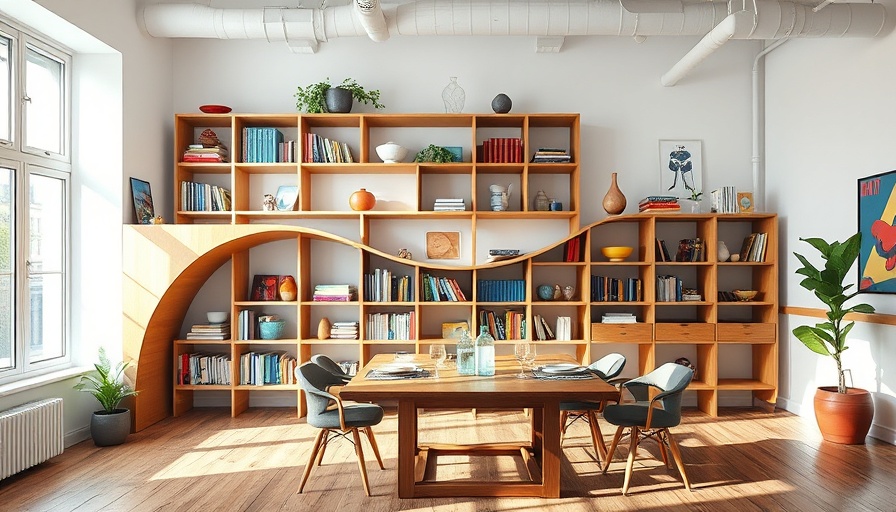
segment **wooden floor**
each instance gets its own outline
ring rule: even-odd
[[[783,411],[768,413],[756,410],[726,410],[718,419],[688,411],[684,423],[675,430],[695,492],[686,492],[675,469],[666,469],[658,459],[656,443],[649,443],[639,453],[629,497],[620,496],[627,447],[622,447],[607,475],[601,475],[593,459],[587,425],[578,421],[572,426],[564,443],[561,499],[555,500],[525,498],[400,500],[396,496],[396,417],[391,413],[374,429],[387,470],[380,470],[364,440],[373,497],[365,497],[352,445],[339,439],[330,444],[321,467],[315,467],[303,494],[295,494],[316,430],[295,417],[289,409],[254,409],[232,419],[226,410],[198,409],[178,418],[170,418],[130,437],[125,445],[97,449],[90,441],[78,444],[48,462],[0,482],[0,511],[272,511],[276,510],[368,512],[402,510],[493,511],[687,510],[692,511],[829,511],[896,510],[896,447],[871,439],[863,446],[843,446],[822,442],[813,423]],[[520,412],[484,412],[474,419],[469,412],[426,410],[420,418],[421,441],[440,442],[514,440],[528,438],[527,418]],[[438,478],[516,478],[524,469],[519,459],[475,459],[440,457]],[[608,442],[613,430],[601,420]]]

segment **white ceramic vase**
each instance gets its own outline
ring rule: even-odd
[[[723,262],[728,261],[731,254],[724,241],[718,241],[718,261]]]

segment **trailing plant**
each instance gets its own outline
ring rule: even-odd
[[[419,152],[415,157],[414,162],[423,162],[446,163],[454,162],[454,154],[447,149],[443,147],[431,144]]]
[[[367,91],[353,79],[348,78],[344,79],[342,83],[336,86],[331,85],[328,77],[323,81],[303,87],[298,87],[295,94],[297,110],[304,111],[308,113],[324,113],[328,112],[325,100],[325,92],[332,87],[337,87],[351,91],[354,100],[358,101],[365,104],[370,104],[377,109],[381,109],[385,107],[379,101],[381,92],[378,90]]]
[[[832,357],[836,362],[838,377],[838,393],[846,393],[846,383],[841,359],[843,351],[847,350],[846,337],[854,325],[852,321],[843,324],[844,317],[850,313],[874,313],[874,307],[864,303],[846,307],[845,303],[856,295],[858,291],[847,293],[853,284],[843,285],[847,273],[858,258],[861,244],[861,233],[858,232],[842,243],[836,241],[829,243],[820,238],[799,238],[818,250],[825,263],[823,269],[818,269],[801,254],[793,253],[804,266],[795,272],[806,277],[799,284],[806,289],[814,292],[815,296],[828,307],[827,321],[813,326],[804,325],[794,328],[792,332],[807,348],[819,354]]]
[[[74,389],[92,394],[100,403],[105,414],[114,413],[122,399],[132,396],[138,394],[122,381],[122,374],[129,364],[122,361],[117,364],[113,373],[112,366],[103,346],[99,350],[99,363],[94,364],[95,370],[82,376],[80,382],[75,385]]]

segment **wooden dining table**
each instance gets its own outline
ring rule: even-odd
[[[558,498],[560,494],[560,463],[561,451],[560,406],[561,401],[600,400],[618,400],[619,390],[597,377],[585,379],[557,379],[517,378],[520,368],[513,356],[497,356],[495,376],[460,376],[455,369],[440,369],[438,378],[433,376],[390,380],[369,379],[371,371],[394,360],[394,354],[378,354],[339,392],[343,399],[370,402],[397,401],[398,439],[398,494],[400,498],[505,496]],[[418,441],[418,409],[494,409],[519,410],[530,408],[531,439],[523,443],[437,444],[420,445]],[[472,480],[439,481],[431,478],[438,455],[521,456],[526,470],[525,479],[492,481]],[[552,363],[579,363],[569,354],[539,354],[536,365]],[[416,364],[432,369],[432,363],[426,355],[412,355]]]

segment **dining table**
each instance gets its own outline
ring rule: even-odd
[[[494,376],[460,375],[455,368],[440,368],[437,375],[428,356],[420,354],[402,354],[402,363],[416,370],[402,373],[389,371],[396,368],[396,355],[383,353],[374,356],[339,392],[341,398],[361,402],[397,402],[397,420],[398,456],[397,460],[398,494],[400,498],[439,497],[477,497],[500,496],[560,498],[561,446],[560,403],[566,401],[613,401],[619,398],[619,390],[596,376],[569,354],[539,354],[527,378],[517,378],[521,368],[513,356],[497,355]],[[418,411],[430,409],[467,409],[530,410],[529,418],[531,435],[528,440],[512,442],[459,444],[418,443]],[[472,479],[440,481],[432,477],[439,455],[520,456],[525,469],[518,480],[491,481]],[[563,366],[578,367],[576,371],[546,372]]]

